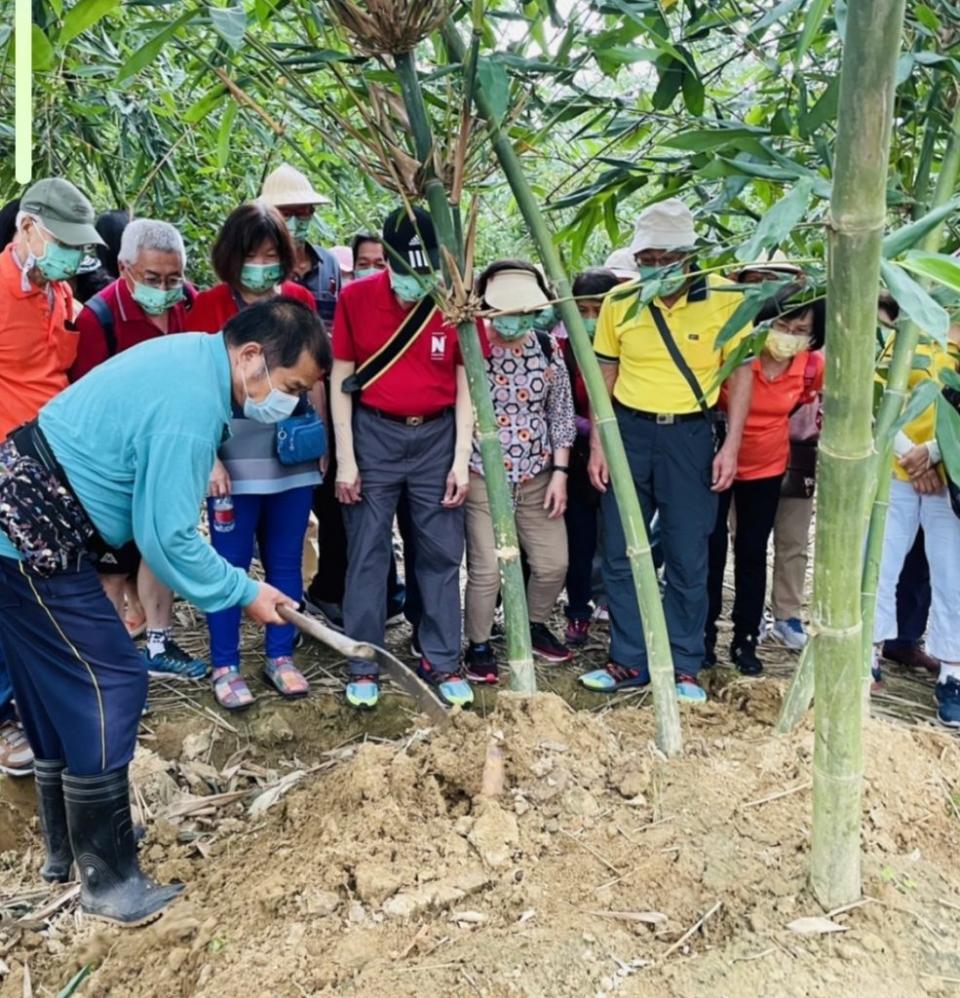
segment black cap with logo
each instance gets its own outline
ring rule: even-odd
[[[383,241],[388,250],[388,260],[394,269],[402,272],[404,263],[413,273],[427,274],[440,268],[439,250],[435,229],[430,214],[422,208],[412,207],[412,218],[404,206],[389,214],[383,225]]]

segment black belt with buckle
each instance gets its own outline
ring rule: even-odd
[[[660,413],[642,410],[619,404],[626,411],[642,419],[652,421],[662,425],[669,425],[697,420],[704,420],[712,416],[714,410],[710,409],[708,414],[701,411],[677,414],[671,413]]]
[[[361,403],[360,404],[362,408],[382,419],[410,426],[419,426],[442,417],[451,411],[451,407],[447,407],[425,415],[408,416],[398,415]]]

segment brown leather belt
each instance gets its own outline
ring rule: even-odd
[[[362,408],[382,419],[411,426],[419,426],[442,417],[451,411],[451,407],[444,408],[429,414],[412,416],[404,416],[391,413],[382,410],[362,403],[359,404]]]

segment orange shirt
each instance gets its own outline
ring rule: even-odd
[[[0,252],[0,440],[19,425],[36,417],[41,407],[68,385],[67,372],[74,360],[78,345],[78,334],[68,326],[73,314],[73,296],[67,281],[52,282],[43,290],[32,285],[24,292],[20,267],[14,257],[12,244]]]
[[[760,359],[755,357],[751,364],[753,379],[753,391],[738,459],[737,480],[751,480],[773,477],[785,473],[789,457],[789,415],[801,401],[810,401],[810,396],[823,390],[824,360],[821,353],[804,351],[794,357],[784,373],[772,380],[768,379],[762,369]],[[726,406],[726,384],[721,395],[721,408]]]

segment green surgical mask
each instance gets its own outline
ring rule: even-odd
[[[492,325],[498,336],[505,341],[517,341],[536,328],[536,316],[529,314],[519,314],[517,315],[501,315],[492,319]]]
[[[401,274],[391,270],[390,275],[390,281],[391,287],[395,294],[401,301],[416,302],[425,297],[435,288],[437,283],[435,275]]]
[[[157,316],[163,314],[183,299],[184,295],[182,286],[167,290],[151,287],[135,281],[132,296],[147,315]]]
[[[36,264],[42,276],[49,281],[65,280],[76,275],[85,253],[84,248],[66,247],[54,241],[44,240],[45,246],[43,255],[37,259]]]
[[[291,216],[284,219],[293,241],[301,244],[305,242],[313,219],[308,217]]]
[[[362,268],[354,271],[354,279],[361,279],[379,273],[381,269],[373,267],[368,268]]]
[[[665,267],[639,267],[639,276],[642,284],[650,283],[655,281],[661,283],[657,293],[660,297],[669,296],[676,293],[683,287],[687,280],[687,275],[681,262]]]
[[[240,281],[243,286],[254,293],[262,293],[272,289],[282,278],[282,267],[279,263],[267,264],[258,264],[244,263],[240,275]]]
[[[558,321],[555,306],[549,305],[534,315],[534,326],[537,330],[545,332],[551,331]]]
[[[591,341],[594,339],[597,326],[597,318],[582,318],[583,325]]]

